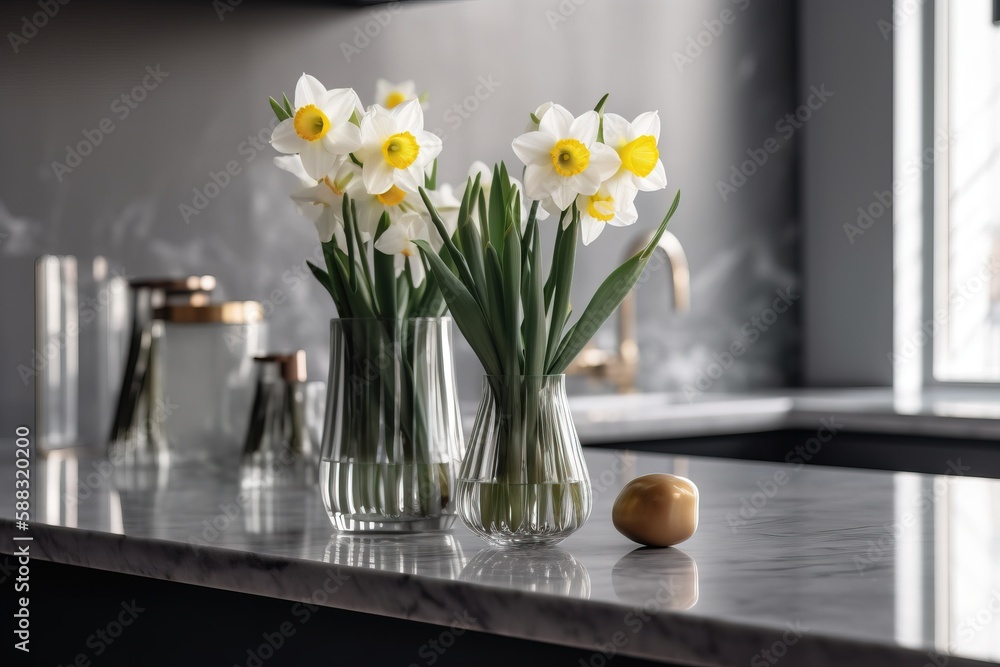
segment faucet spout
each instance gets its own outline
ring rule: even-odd
[[[623,366],[619,375],[619,390],[624,393],[635,390],[635,377],[638,366],[638,354],[637,312],[635,286],[621,303],[618,316],[619,334],[619,356]],[[661,251],[670,268],[670,274],[673,291],[673,307],[676,312],[687,312],[690,307],[690,272],[686,255],[678,239],[669,231],[665,231],[656,246],[653,257],[660,256],[657,251]],[[653,233],[638,237],[628,250],[628,256],[632,256],[642,250],[652,239]]]

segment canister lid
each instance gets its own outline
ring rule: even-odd
[[[154,319],[178,323],[207,323],[246,324],[258,322],[263,319],[263,306],[257,301],[233,301],[203,304],[191,303],[166,305],[155,309],[154,314]]]
[[[210,275],[196,276],[165,278],[148,278],[132,280],[128,284],[133,288],[145,288],[162,291],[171,294],[182,294],[196,292],[210,292],[214,290],[217,283],[215,277]]]
[[[258,363],[274,363],[279,365],[281,376],[288,382],[307,382],[306,354],[304,350],[299,350],[292,353],[272,353],[264,355],[255,356],[254,361]]]

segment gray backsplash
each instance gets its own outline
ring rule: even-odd
[[[45,253],[76,254],[84,264],[101,254],[126,276],[208,273],[218,276],[224,297],[267,301],[273,348],[306,347],[313,377],[324,376],[331,302],[303,271],[316,248],[315,230],[295,213],[286,196],[292,180],[273,166],[270,146],[253,144],[268,137],[273,120],[266,97],[292,91],[301,71],[309,71],[331,87],[353,86],[368,103],[377,77],[414,80],[431,95],[425,125],[445,138],[439,174],[457,185],[474,159],[516,161],[509,145],[538,103],[553,99],[580,113],[610,91],[610,109],[630,118],[644,110],[659,108],[662,120],[661,152],[670,183],[666,191],[640,196],[637,227],[607,230],[597,243],[580,251],[574,303],[579,311],[637,234],[656,226],[678,187],[684,199],[671,227],[687,251],[692,273],[692,311],[671,314],[666,270],[650,273],[640,289],[641,388],[648,390],[736,390],[787,385],[798,377],[798,315],[794,306],[779,315],[770,309],[782,289],[797,295],[796,132],[781,121],[810,95],[795,88],[794,6],[790,1],[713,0],[709,2],[484,0],[381,6],[357,10],[244,2],[219,17],[212,3],[84,5],[70,2],[24,43],[0,49],[3,165],[0,181],[0,262],[4,281],[0,339],[0,429],[31,420],[31,394],[16,369],[31,360],[32,294],[29,258]],[[240,171],[188,222],[180,209],[232,161]],[[466,401],[478,398],[480,368],[463,340],[458,351],[459,388]],[[730,180],[734,166],[763,153],[767,161],[723,200],[718,183]],[[100,142],[76,167],[66,162],[67,149],[106,120]],[[5,3],[0,14],[5,33],[37,10],[35,3]],[[115,101],[145,79],[151,90],[132,108]],[[607,325],[596,342],[613,346],[616,329]],[[154,88],[151,70],[163,78]]]

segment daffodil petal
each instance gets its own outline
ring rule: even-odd
[[[616,151],[605,144],[599,143],[594,143],[590,148],[590,159],[587,171],[589,172],[593,171],[601,181],[607,180],[616,173],[621,165],[621,160]]]
[[[410,274],[414,287],[419,287],[423,282],[425,278],[425,271],[423,263],[418,250],[414,250],[414,254],[410,255],[407,259],[409,264]]]
[[[313,185],[314,180],[307,174],[302,166],[299,155],[287,155],[277,156],[273,158],[274,164],[281,169],[290,173],[300,180],[305,185]]]
[[[375,159],[369,159],[364,163],[363,170],[363,179],[365,188],[368,193],[374,195],[386,192],[393,186],[393,170],[388,164],[381,160]]]
[[[572,114],[562,106],[554,103],[541,119],[539,126],[539,130],[551,135],[555,138],[566,138],[574,121]]]
[[[630,141],[641,136],[648,135],[652,135],[658,142],[660,134],[660,120],[657,111],[652,111],[639,114],[631,124],[630,131],[627,141]]]
[[[581,174],[574,177],[564,178],[559,178],[556,187],[552,190],[551,195],[553,202],[560,210],[564,210],[570,207],[580,191],[573,187],[572,181],[583,175]],[[595,187],[589,194],[593,194],[597,188]]]
[[[410,240],[407,235],[404,226],[397,224],[392,224],[383,232],[374,245],[375,249],[385,254],[391,255],[400,253],[408,247]]]
[[[616,147],[629,141],[629,135],[630,125],[626,119],[618,114],[606,113],[603,119],[603,135],[604,143],[612,147]]]
[[[600,121],[599,114],[595,111],[591,110],[586,112],[573,120],[566,136],[578,139],[582,143],[589,148],[594,143],[596,139]]]
[[[525,192],[530,199],[540,200],[551,196],[551,192],[558,184],[558,177],[550,165],[530,164],[526,167],[524,179]]]
[[[424,182],[422,169],[413,164],[411,167],[404,169],[396,169],[392,170],[392,177],[394,184],[406,192],[415,193],[423,186]]]
[[[420,153],[416,162],[420,164],[425,165],[433,161],[441,153],[443,145],[442,140],[436,135],[430,132],[425,131],[421,131],[415,134],[420,149]]]
[[[644,191],[655,191],[665,188],[667,184],[667,179],[662,161],[658,160],[652,172],[644,178],[638,180],[638,189]]]
[[[309,176],[318,180],[329,174],[337,165],[338,156],[331,153],[324,148],[321,142],[305,142],[300,155],[304,169]]]
[[[307,142],[297,135],[294,128],[293,120],[289,118],[282,121],[274,128],[271,138],[271,143],[273,147],[281,153],[292,154],[301,152],[302,148]]]
[[[584,245],[588,245],[596,239],[603,230],[605,223],[587,215],[581,216],[581,237]]]
[[[357,95],[353,89],[345,88],[335,89],[326,92],[319,105],[334,125],[348,122],[351,116],[360,105],[360,102]]]
[[[541,131],[535,131],[522,134],[513,141],[512,148],[516,156],[526,165],[537,163],[546,163],[551,164],[551,152],[555,143],[552,135]]]
[[[396,122],[399,127],[404,127],[408,129],[413,128],[421,131],[424,122],[422,109],[418,100],[412,99],[398,105],[390,111],[391,116]]]
[[[310,104],[319,105],[321,102],[326,92],[325,86],[314,77],[310,75],[303,73],[296,85],[294,100],[296,109]]]
[[[383,109],[375,104],[361,120],[361,134],[365,137],[370,137],[379,144],[386,138],[397,132],[397,126],[392,116]]]
[[[340,155],[346,155],[360,148],[361,144],[360,131],[358,127],[350,123],[345,122],[338,125],[334,125],[321,140],[324,147],[327,151]]]

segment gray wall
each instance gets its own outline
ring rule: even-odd
[[[786,136],[777,124],[800,103],[795,94],[792,1],[586,2],[483,0],[476,2],[420,3],[404,7],[347,61],[343,47],[374,22],[370,10],[242,4],[219,20],[211,3],[119,4],[110,9],[70,2],[18,51],[0,47],[0,89],[4,103],[0,134],[4,155],[0,185],[0,260],[5,268],[0,346],[0,426],[29,419],[31,397],[13,369],[30,356],[30,279],[24,259],[43,253],[73,253],[85,261],[101,253],[128,276],[211,272],[219,277],[226,298],[284,298],[269,316],[275,347],[307,347],[314,376],[323,374],[330,303],[316,284],[289,278],[315,250],[315,231],[296,215],[286,197],[291,182],[271,165],[272,151],[251,152],[246,141],[272,123],[266,96],[293,91],[296,78],[305,69],[330,86],[354,86],[368,102],[377,77],[414,79],[432,95],[426,123],[446,138],[440,173],[447,181],[460,182],[473,159],[514,161],[509,145],[536,104],[553,98],[579,113],[611,91],[610,109],[629,117],[656,107],[663,117],[662,154],[670,183],[667,191],[641,197],[636,228],[606,231],[600,242],[581,250],[574,303],[579,311],[637,233],[655,226],[679,187],[684,200],[671,228],[686,248],[693,273],[693,312],[683,316],[669,313],[665,270],[652,275],[640,290],[642,365],[640,383],[644,389],[716,391],[785,386],[797,378],[799,301],[780,315],[771,310],[779,290],[798,291],[795,195],[798,131]],[[67,147],[107,117],[116,127],[72,173],[54,174],[53,161],[64,161]],[[186,223],[178,209],[233,159],[242,171],[198,216]],[[170,73],[125,119],[112,101],[141,81],[148,65]],[[718,183],[766,145],[777,149],[724,202]],[[462,395],[476,400],[480,369],[464,344],[458,358]],[[466,119],[451,109],[475,92],[482,76],[500,84]],[[34,3],[4,3],[0,18],[5,34],[38,8]],[[597,342],[611,345],[614,331],[608,326]]]
[[[803,128],[803,212],[804,226],[802,264],[804,287],[803,310],[803,381],[809,386],[868,385],[891,385],[893,252],[891,196],[881,198],[890,204],[880,216],[860,218],[859,207],[876,215],[882,205],[876,194],[891,191],[893,176],[893,121],[892,33],[881,30],[879,21],[892,23],[892,0],[803,1],[800,26],[802,63],[799,79],[801,90],[822,83],[835,93],[828,106]]]

